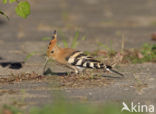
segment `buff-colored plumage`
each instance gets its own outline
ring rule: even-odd
[[[83,69],[88,68],[105,69],[109,71],[111,71],[123,76],[123,75],[119,73],[116,71],[112,70],[112,67],[108,65],[106,65],[99,61],[94,59],[93,57],[88,56],[81,51],[79,51],[69,48],[61,48],[57,46],[57,34],[55,30],[52,37],[52,39],[49,44],[48,48],[47,53],[48,58],[51,58],[57,62],[61,64],[63,64],[71,68],[76,72],[74,73],[78,73],[82,71]]]

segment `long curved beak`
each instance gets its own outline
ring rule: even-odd
[[[43,69],[43,75],[44,73],[46,68],[47,62],[48,64],[49,57],[46,57],[46,58]]]

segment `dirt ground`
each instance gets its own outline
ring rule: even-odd
[[[98,48],[97,42],[100,42],[116,50],[121,49],[121,43],[123,36],[125,40],[125,48],[140,48],[145,43],[149,43],[154,44],[155,42],[151,40],[151,35],[156,29],[156,13],[155,15],[156,7],[155,8],[156,1],[154,0],[110,0],[66,0],[32,0],[30,1],[32,9],[31,15],[26,20],[16,16],[14,10],[14,6],[4,5],[0,4],[1,9],[7,13],[10,18],[10,21],[1,16],[0,17],[0,80],[14,74],[16,76],[23,73],[30,73],[34,72],[38,74],[42,74],[43,66],[45,60],[44,57],[49,41],[41,40],[45,37],[50,37],[54,29],[62,32],[70,45],[76,31],[79,31],[79,37],[86,37],[85,41],[79,40],[79,45],[75,48],[84,51],[94,51]],[[38,105],[46,104],[53,101],[53,95],[56,90],[60,90],[67,98],[85,101],[102,103],[111,102],[119,103],[124,101],[127,102],[140,102],[144,104],[154,104],[156,107],[156,85],[155,81],[156,77],[156,64],[152,63],[145,63],[141,64],[130,64],[122,65],[117,69],[121,72],[125,74],[125,78],[115,78],[110,76],[100,77],[95,80],[90,78],[83,81],[77,78],[79,81],[75,82],[71,81],[74,77],[69,77],[59,76],[54,73],[52,76],[40,76],[44,79],[33,79],[23,81],[5,82],[0,82],[0,105],[7,104],[13,104],[25,108]],[[48,67],[54,72],[65,72],[70,70],[53,63]],[[33,56],[24,63],[26,56],[35,51],[35,55]],[[59,35],[58,40],[60,46],[63,46],[61,35]],[[96,81],[93,84],[92,81]]]

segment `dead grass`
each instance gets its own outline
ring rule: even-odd
[[[19,82],[31,80],[40,80],[44,78],[44,76],[36,74],[35,72],[31,73],[26,73],[18,74],[14,75],[16,74],[11,74],[5,77],[0,77],[0,83],[10,83]]]
[[[88,54],[97,58],[105,63],[113,66],[117,64],[124,64],[137,63],[150,62],[154,62],[155,64],[156,60],[156,53],[155,49],[156,45],[145,44],[141,49],[122,49],[121,51],[117,51],[111,50],[112,51],[107,50],[109,51],[103,50],[97,50],[93,52],[89,53],[91,52],[85,52]]]
[[[12,74],[12,75],[2,78],[0,78],[0,84],[8,83],[6,84],[22,82],[27,81],[45,81],[50,84],[52,84],[54,90],[54,88],[88,88],[97,87],[106,86],[112,83],[113,82],[113,78],[110,78],[104,77],[100,75],[96,74],[97,75],[92,75],[92,73],[90,72],[83,74],[75,75],[77,74],[71,74],[59,76],[55,74],[55,75],[46,76],[37,74],[38,73],[32,72],[34,73],[26,73],[15,75]],[[11,93],[15,91],[7,91],[8,93],[12,92]]]
[[[81,75],[69,75],[71,76],[59,77],[59,86],[57,87],[66,88],[85,88],[100,87],[110,85],[112,82],[113,84],[113,79],[108,78],[100,76],[84,75],[79,76]]]

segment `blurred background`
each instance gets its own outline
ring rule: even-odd
[[[155,44],[155,40],[151,40],[152,34],[156,32],[156,0],[28,0],[31,5],[31,15],[29,15],[27,19],[23,19],[15,14],[14,10],[16,3],[12,4],[8,4],[4,5],[0,2],[0,6],[1,10],[5,12],[10,18],[9,22],[4,16],[0,15],[0,58],[1,62],[17,62],[22,63],[25,59],[30,58],[29,59],[23,69],[18,70],[3,68],[0,67],[2,74],[8,74],[16,72],[30,72],[35,71],[37,72],[42,71],[42,66],[45,60],[44,58],[49,42],[49,37],[51,37],[54,30],[58,30],[58,42],[60,46],[64,46],[63,40],[72,45],[72,41],[76,34],[78,34],[78,45],[74,48],[84,51],[94,51],[99,48],[99,43],[106,45],[114,50],[120,50],[122,46],[122,42],[124,39],[124,48],[140,48],[143,44],[147,43],[151,44]],[[136,90],[129,88],[128,92],[120,90],[120,86],[116,88],[117,84],[113,88],[104,89],[100,89],[96,92],[97,89],[91,90],[77,90],[72,90],[67,94],[73,93],[79,97],[81,94],[90,96],[88,93],[92,92],[94,96],[88,98],[94,101],[109,100],[118,101],[122,102],[123,98],[133,100],[133,98],[141,101],[144,100],[150,103],[155,99],[154,92],[153,90],[149,92],[143,97],[138,96],[143,93],[132,93]],[[50,87],[45,82],[41,83],[23,83],[23,86],[14,85],[12,87],[9,85],[2,86],[2,88],[11,88],[22,89],[24,88],[29,90],[29,94],[34,95],[39,94],[44,95],[49,98],[40,98],[42,96],[37,96],[41,99],[39,100],[31,97],[27,98],[27,102],[31,101],[35,101],[39,104],[49,100],[50,99],[51,91],[49,92],[46,87]],[[150,75],[153,76],[155,75],[155,71],[153,65],[145,65],[142,69],[142,67],[135,65],[140,70],[134,69],[134,72],[140,72],[144,68],[148,68],[147,70],[143,70],[143,73],[139,75],[141,77],[140,79],[149,79],[145,73],[151,73]],[[66,69],[57,66],[53,67],[54,71],[66,71]],[[129,71],[133,72],[133,66],[126,68],[125,72]],[[121,79],[119,86],[120,84],[126,84]],[[128,87],[132,84],[127,77],[128,84],[131,83]],[[38,86],[38,90],[32,90],[30,89],[37,88]],[[40,86],[44,89],[40,91]],[[29,58],[32,54],[35,56]],[[153,68],[152,73],[149,70]],[[3,97],[1,101],[5,102]],[[128,74],[131,76],[132,72]],[[145,78],[142,78],[142,74]],[[111,98],[107,98],[108,95]],[[123,94],[120,96],[121,92]],[[148,96],[153,95],[150,97]]]
[[[0,36],[1,49],[15,50],[21,50],[22,46],[25,51],[32,50],[30,51],[46,48],[49,41],[43,41],[42,38],[45,37],[49,37],[52,35],[52,31],[55,30],[62,31],[67,41],[70,43],[72,38],[74,37],[75,31],[79,31],[80,37],[85,36],[87,41],[80,41],[81,44],[76,48],[82,50],[87,50],[92,51],[96,49],[96,43],[100,42],[109,46],[112,46],[113,49],[121,49],[121,44],[122,36],[124,33],[125,41],[125,48],[139,48],[142,44],[147,43],[154,43],[150,40],[152,32],[155,32],[156,26],[156,13],[155,15],[156,7],[155,8],[156,0],[120,0],[116,1],[112,0],[80,0],[76,1],[70,0],[29,0],[31,7],[31,15],[26,19],[22,19],[16,15],[14,10],[15,6],[13,5],[0,5],[1,8],[10,18],[9,22],[4,16],[0,16],[0,30],[1,38]],[[1,56],[5,55],[5,51],[1,50]],[[61,41],[61,36],[57,39]],[[6,53],[13,55],[11,52]]]

